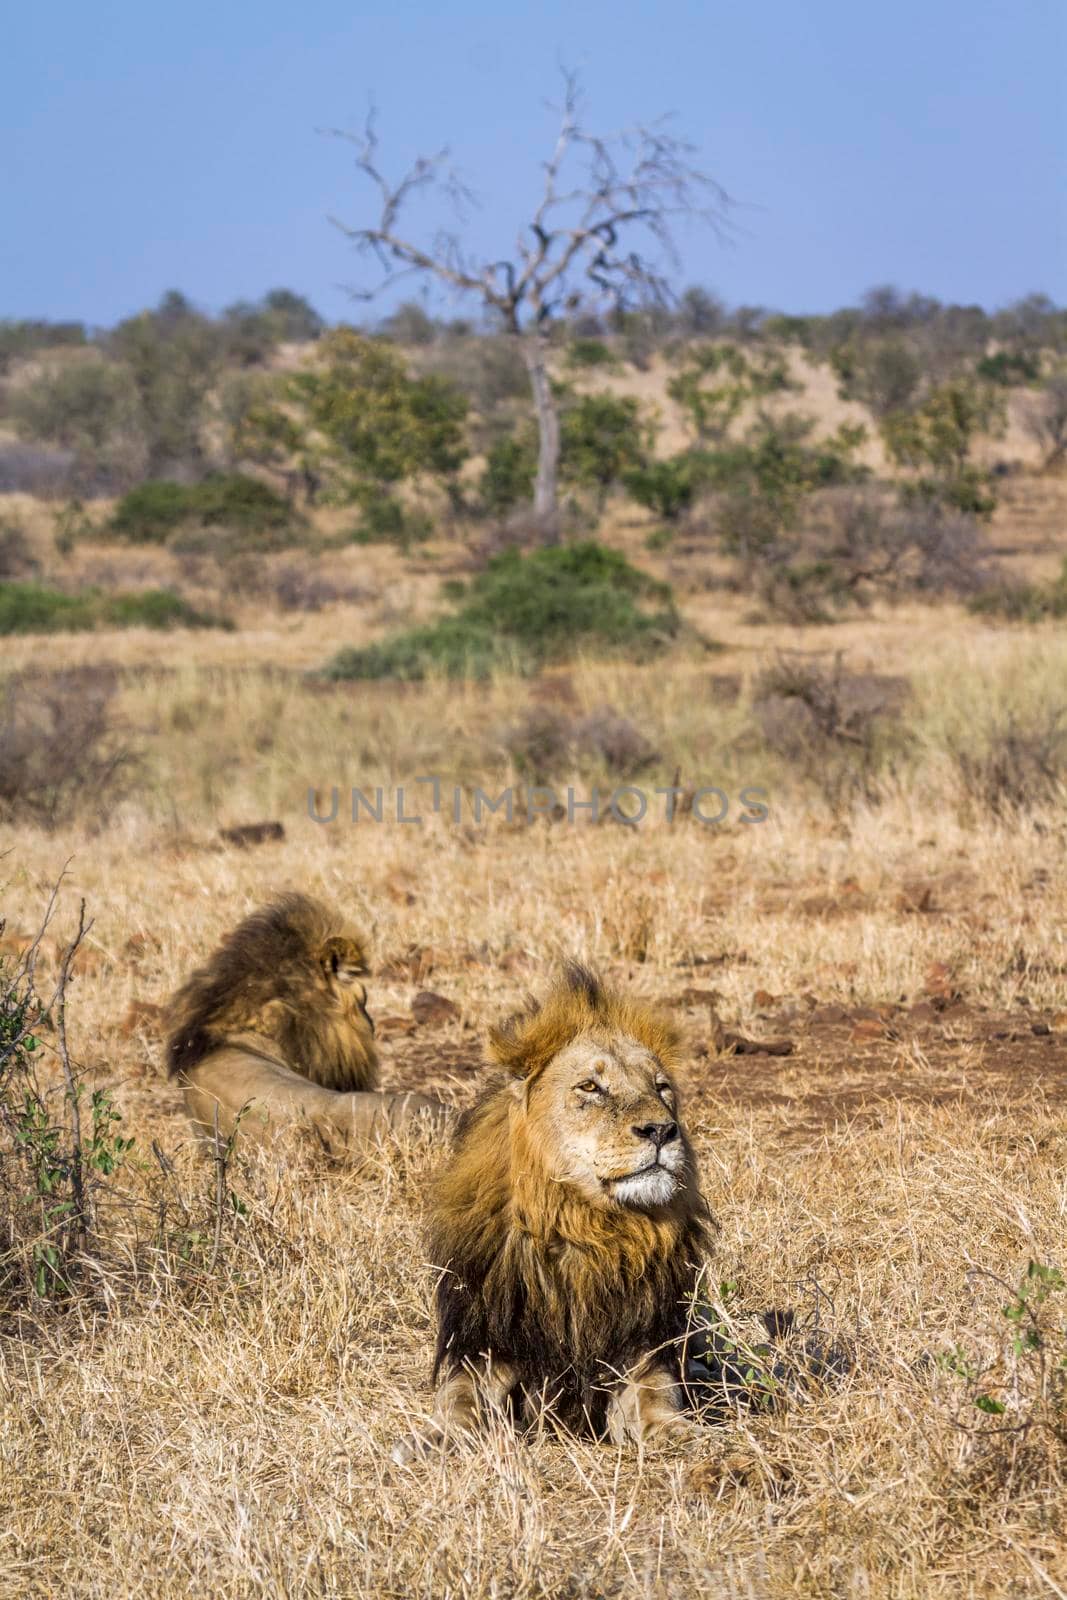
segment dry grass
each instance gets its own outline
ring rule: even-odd
[[[995,630],[950,608],[881,610],[833,628],[752,628],[740,602],[683,587],[685,616],[725,648],[651,668],[581,664],[531,683],[309,686],[301,675],[340,643],[361,643],[435,594],[434,564],[376,551],[366,558],[378,599],[285,618],[267,612],[234,635],[165,641],[133,633],[49,641],[51,667],[113,662],[119,670],[116,709],[141,758],[139,786],[94,834],[79,815],[50,834],[29,826],[0,828],[8,950],[34,929],[50,885],[69,858],[57,929],[68,932],[83,894],[95,919],[70,1000],[71,1047],[91,1087],[111,1087],[137,1143],[119,1188],[142,1200],[158,1192],[157,1139],[192,1210],[208,1206],[212,1175],[192,1150],[174,1091],[158,1075],[157,1005],[224,930],[271,891],[288,885],[334,899],[369,925],[381,974],[372,985],[388,1084],[434,1085],[460,1105],[476,1092],[483,1030],[573,953],[678,1012],[693,1047],[684,1085],[708,1197],[721,1225],[714,1270],[748,1311],[830,1297],[821,1314],[857,1342],[857,1369],[842,1386],[707,1433],[706,1448],[646,1454],[499,1430],[474,1450],[406,1469],[389,1466],[389,1446],[429,1404],[431,1270],[421,1250],[421,1196],[438,1152],[424,1143],[390,1146],[360,1170],[325,1173],[252,1162],[231,1178],[245,1205],[210,1276],[143,1243],[133,1252],[120,1214],[105,1251],[110,1288],[0,1333],[0,1595],[316,1596],[576,1600],[580,1597],[1043,1596],[1067,1593],[1067,1449],[1043,1424],[999,1435],[967,1385],[928,1359],[958,1346],[1002,1385],[1014,1371],[1000,1305],[1032,1260],[1065,1266],[1067,1139],[1067,862],[1061,793],[1047,791],[997,815],[969,794],[953,751],[993,739],[1009,711],[1037,717],[1062,703],[1067,647],[1055,629]],[[569,725],[611,705],[660,753],[638,783],[720,784],[736,804],[720,829],[653,816],[641,827],[427,817],[422,827],[308,820],[307,787],[398,785],[424,773],[491,789],[518,779],[505,735],[536,705],[558,706]],[[767,746],[752,711],[762,672],[789,648],[851,673],[909,680],[863,797],[827,792],[816,767]],[[722,1025],[750,1037],[789,1034],[791,1057],[718,1056],[707,994]],[[287,837],[246,851],[224,845],[220,826],[281,819]],[[457,1003],[457,1021],[417,1026],[409,1003],[427,985]],[[769,820],[744,826],[735,799],[744,783],[768,788]],[[16,639],[4,651],[9,670],[39,662],[40,642]],[[1030,1414],[1035,1378],[1024,1362],[1010,1416]],[[601,774],[586,759],[556,781],[586,790]]]

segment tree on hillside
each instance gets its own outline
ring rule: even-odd
[[[333,329],[318,342],[319,361],[285,378],[277,395],[253,396],[234,419],[234,456],[269,466],[303,483],[310,501],[323,485],[338,502],[379,500],[403,480],[423,474],[450,485],[467,456],[464,435],[467,399],[455,386],[434,375],[409,376],[403,359],[393,347],[343,326]]]
[[[471,197],[448,168],[448,151],[418,158],[400,179],[387,179],[381,167],[373,113],[361,135],[339,134],[356,146],[356,166],[377,192],[380,211],[374,224],[338,227],[380,270],[380,280],[354,292],[366,300],[405,276],[434,279],[461,294],[477,297],[494,320],[521,343],[536,410],[540,443],[533,506],[547,538],[556,530],[560,421],[547,366],[548,332],[557,319],[668,303],[672,299],[667,273],[678,262],[672,229],[683,219],[699,219],[716,228],[723,228],[730,204],[723,189],[693,164],[694,148],[667,131],[661,121],[599,136],[586,129],[576,75],[564,72],[564,93],[555,145],[544,165],[541,196],[511,249],[486,259],[475,258],[462,240],[463,202]],[[406,226],[405,215],[414,202],[437,190],[456,208],[457,230],[436,232],[423,243]]]

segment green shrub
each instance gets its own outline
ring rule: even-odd
[[[482,499],[487,509],[494,514],[503,515],[519,503],[532,499],[537,462],[536,443],[528,437],[507,436],[496,441],[489,449],[479,486]]]
[[[918,409],[893,413],[882,419],[881,430],[887,451],[896,464],[916,471],[916,479],[902,486],[905,496],[937,503],[978,516],[989,517],[997,504],[989,475],[970,460],[973,443],[979,434],[1001,432],[1005,417],[1003,401],[991,388],[966,380],[956,380],[933,389]]]
[[[496,555],[458,598],[458,611],[429,625],[405,631],[368,648],[342,650],[324,669],[330,678],[421,678],[436,672],[454,677],[487,675],[495,666],[530,672],[549,660],[562,660],[580,650],[642,658],[661,651],[680,629],[669,588],[631,566],[622,555],[592,542],[540,549],[524,557],[514,549]]]
[[[94,626],[95,616],[91,599],[85,596],[67,595],[38,583],[0,583],[0,636],[65,631],[84,631]]]
[[[37,350],[86,345],[87,339],[85,325],[77,322],[53,323],[43,320],[19,320],[1,319],[0,324],[0,373],[4,373],[14,361],[32,354]]]
[[[80,594],[70,595],[37,583],[0,583],[0,636],[8,635],[87,631],[102,627],[145,626],[158,629],[181,627],[231,627],[229,620],[198,611],[175,592],[157,589],[108,595],[94,589]]]
[[[643,464],[647,454],[648,434],[641,420],[639,403],[636,399],[601,393],[582,397],[566,406],[560,420],[560,477],[562,481],[593,490],[601,501],[611,486],[620,480],[625,472]]]
[[[429,538],[433,531],[431,519],[423,513],[412,511],[404,507],[399,501],[384,493],[368,492],[363,499],[360,519],[347,536],[349,542],[362,545],[382,543],[393,544],[406,551],[414,543]]]
[[[102,478],[108,487],[128,485],[142,475],[148,457],[142,436],[139,401],[135,385],[122,364],[93,357],[56,368],[47,367],[16,388],[11,397],[11,415],[16,431],[22,439],[46,442],[74,454],[68,475],[72,482],[89,487]]]
[[[837,376],[840,398],[865,404],[878,419],[905,409],[911,402],[923,377],[921,364],[914,350],[901,338],[876,339],[864,338],[839,347],[831,352],[830,363]]]
[[[1001,351],[978,361],[975,371],[980,379],[1004,387],[1037,384],[1041,375],[1040,357],[1027,351]]]
[[[691,506],[695,489],[691,458],[684,454],[670,459],[653,461],[625,472],[622,480],[628,493],[637,503],[651,510],[669,522],[677,520]]]
[[[601,340],[589,337],[574,339],[568,347],[566,358],[569,365],[576,367],[614,367],[618,364],[609,346]]]
[[[230,619],[211,613],[199,611],[173,590],[149,589],[100,597],[98,602],[100,626],[121,627],[143,626],[159,630],[177,628],[233,628]]]
[[[163,544],[189,515],[188,486],[165,480],[147,482],[133,489],[118,502],[109,525],[109,530],[114,536],[134,543]]]
[[[215,474],[198,483],[186,485],[168,480],[150,481],[129,492],[119,502],[108,526],[111,535],[132,543],[164,544],[172,541],[179,532],[221,528],[239,536],[235,543],[244,548],[281,548],[292,542],[297,520],[288,502],[264,482],[241,473]]]

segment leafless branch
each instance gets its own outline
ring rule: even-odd
[[[213,1143],[213,1158],[215,1173],[214,1233],[211,1254],[206,1270],[209,1275],[214,1271],[220,1254],[225,1206],[227,1166],[231,1149],[229,1141],[222,1141],[219,1126],[219,1110],[217,1102],[214,1108]]]
[[[75,958],[83,940],[92,924],[86,922],[84,898],[80,903],[78,926],[74,937],[63,955],[54,1001],[57,1031],[57,1045],[70,1112],[71,1134],[71,1187],[73,1206],[71,1225],[77,1248],[84,1251],[91,1224],[84,1181],[80,1113],[80,1092],[71,1063],[66,1028],[66,992]]]
[[[410,274],[431,276],[462,294],[477,294],[513,333],[542,327],[565,310],[620,308],[672,300],[669,273],[677,269],[678,257],[673,228],[681,219],[702,221],[721,234],[728,230],[731,200],[723,188],[695,165],[695,148],[669,131],[664,121],[630,127],[608,135],[593,135],[582,126],[583,109],[577,75],[564,69],[558,129],[551,155],[543,164],[543,187],[536,209],[517,237],[514,257],[473,263],[464,255],[457,232],[442,230],[426,245],[402,230],[402,213],[413,197],[434,189],[460,216],[474,197],[450,167],[448,149],[418,158],[397,181],[383,174],[373,110],[361,134],[336,133],[356,148],[356,167],[377,192],[380,209],[377,224],[353,228],[331,218],[361,255],[370,257],[380,270],[379,282],[353,290],[354,297],[368,301]]]

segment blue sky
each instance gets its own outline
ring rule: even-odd
[[[344,294],[358,269],[327,215],[368,221],[369,196],[352,170],[351,151],[319,130],[361,125],[370,97],[378,104],[384,161],[392,165],[445,143],[483,203],[471,222],[474,244],[499,256],[535,187],[554,121],[544,102],[556,93],[559,58],[582,72],[591,126],[609,128],[671,110],[710,170],[745,207],[736,241],[726,250],[710,234],[686,233],[683,281],[704,283],[730,301],[798,311],[834,309],[884,281],[952,300],[996,306],[1035,289],[1067,301],[1067,136],[1062,78],[1067,46],[1064,0],[903,0],[877,8],[848,0],[703,0],[551,0],[522,10],[483,0],[456,0],[446,9],[418,0],[396,0],[387,11],[329,0],[187,1],[45,0],[8,14],[0,66],[0,316],[74,317],[105,325],[178,287],[212,310],[279,285],[302,291],[330,319],[361,315]]]

